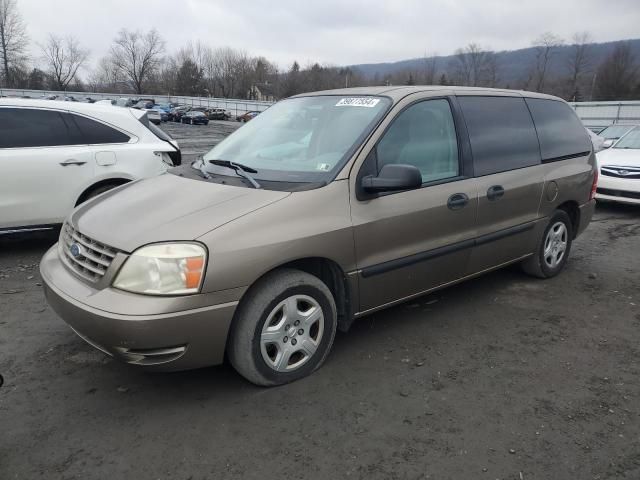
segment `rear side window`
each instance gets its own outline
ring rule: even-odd
[[[71,144],[68,128],[59,112],[48,110],[13,108],[0,108],[0,148],[38,147],[67,145]]]
[[[76,143],[89,144],[101,144],[126,143],[130,140],[129,136],[109,126],[83,116],[73,114],[69,114],[75,123],[81,135],[81,139]]]
[[[563,102],[552,100],[527,98],[526,102],[530,109],[535,123],[540,142],[540,146],[543,162],[556,161],[583,155],[591,151],[591,143],[585,128],[571,107]]]
[[[523,98],[515,97],[488,97],[460,96],[458,99],[462,109],[469,135],[473,157],[475,175],[480,176],[532,166],[540,164],[540,151],[535,129],[531,116]]]

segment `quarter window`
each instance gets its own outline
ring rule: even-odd
[[[101,144],[126,143],[130,140],[129,136],[111,127],[83,116],[71,114],[70,115],[80,131],[81,139],[78,143],[87,144]]]
[[[561,160],[569,156],[584,155],[591,151],[591,143],[585,128],[571,107],[564,102],[553,100],[527,98],[526,102],[530,109],[535,123],[540,142],[540,146],[543,162]]]
[[[421,171],[423,183],[459,176],[458,146],[454,122],[449,102],[443,99],[425,101],[412,105],[399,114],[378,144],[376,150],[378,166],[378,172],[385,164],[407,164],[416,166]]]
[[[13,108],[0,108],[0,148],[39,147],[69,145],[71,142],[67,126],[59,112],[48,110]]]
[[[473,157],[475,176],[482,176],[510,170],[532,166],[540,163],[540,151],[535,129],[531,116],[523,98],[517,97],[491,97],[459,96],[459,100],[468,130]]]

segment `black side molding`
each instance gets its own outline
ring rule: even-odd
[[[586,152],[582,152],[570,154],[562,156],[554,157],[545,159],[541,159],[543,164],[548,163],[576,158],[588,155],[591,153],[588,151],[584,151]]]
[[[361,276],[365,278],[381,274],[428,260],[460,251],[469,248],[482,245],[530,230],[534,228],[535,222],[528,222],[474,238],[426,251],[366,267],[361,270]]]

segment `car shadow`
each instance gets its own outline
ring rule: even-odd
[[[57,242],[60,230],[60,227],[57,227],[53,230],[49,231],[22,233],[15,233],[0,235],[0,255],[16,253],[25,254],[39,254],[43,255],[45,251]]]

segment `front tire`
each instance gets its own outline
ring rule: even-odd
[[[555,276],[560,273],[566,264],[572,244],[573,234],[573,227],[568,214],[562,210],[557,210],[551,217],[547,226],[540,240],[535,254],[527,259],[522,264],[522,269],[528,274],[540,278],[550,278]]]
[[[318,278],[305,272],[291,269],[284,269],[268,274],[253,286],[242,301],[235,316],[227,347],[229,360],[235,369],[250,382],[260,386],[271,386],[285,384],[307,376],[319,368],[326,358],[334,341],[337,324],[337,317],[335,301],[328,287]]]

